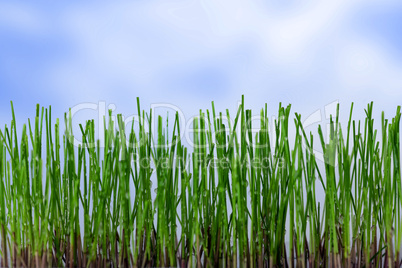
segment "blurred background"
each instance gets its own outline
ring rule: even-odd
[[[17,1],[0,1],[0,126],[11,121],[10,100],[14,102],[17,118],[21,124],[34,115],[37,102],[44,106],[52,105],[54,116],[61,118],[70,107],[80,107],[74,120],[79,121],[90,118],[97,118],[109,108],[128,116],[136,114],[136,97],[140,97],[142,109],[172,104],[187,117],[195,115],[202,109],[210,108],[213,100],[218,111],[235,110],[244,93],[247,108],[251,108],[256,115],[266,102],[270,115],[276,115],[279,102],[292,105],[292,111],[300,113],[312,130],[316,130],[318,123],[325,123],[334,107],[333,103],[340,103],[342,120],[348,117],[351,102],[355,102],[354,118],[363,119],[366,104],[374,100],[376,118],[380,119],[380,111],[384,110],[387,117],[391,117],[402,100],[402,1],[372,0],[297,1],[293,0],[254,1],[226,0],[139,0],[135,1]]]

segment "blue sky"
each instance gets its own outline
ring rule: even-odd
[[[135,98],[140,97],[143,108],[148,109],[152,103],[171,103],[176,105],[188,116],[194,115],[200,108],[207,109],[213,99],[219,109],[235,108],[243,93],[248,106],[257,112],[267,102],[273,115],[279,102],[292,103],[294,112],[300,112],[305,117],[335,101],[339,101],[347,114],[351,101],[356,103],[356,118],[364,116],[363,109],[369,101],[375,101],[377,116],[383,109],[390,117],[402,100],[402,2],[381,0],[297,1],[183,0],[148,0],[144,1],[71,1],[67,2],[23,1],[0,1],[0,122],[3,126],[10,118],[10,99],[14,102],[18,117],[22,120],[33,115],[36,103],[46,106],[51,104],[56,116],[60,117],[69,108],[85,102],[96,103],[100,101],[115,105],[117,111],[128,115],[136,113]],[[88,116],[96,116],[95,112],[87,111]]]

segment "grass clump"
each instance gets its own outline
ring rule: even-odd
[[[75,146],[71,113],[66,113],[62,135],[59,120],[53,123],[51,109],[37,107],[34,120],[22,126],[22,131],[18,132],[13,106],[11,124],[0,129],[0,267],[7,267],[400,267],[402,235],[401,207],[402,203],[400,157],[400,106],[391,120],[387,120],[382,112],[380,133],[374,128],[373,103],[367,105],[365,121],[356,121],[352,119],[353,104],[345,131],[339,121],[339,105],[335,116],[330,119],[328,140],[320,125],[316,136],[306,132],[299,114],[291,118],[290,107],[279,106],[277,118],[270,122],[266,105],[260,112],[257,132],[254,125],[255,119],[250,110],[245,109],[244,96],[235,116],[231,119],[229,112],[217,114],[213,102],[211,110],[201,111],[192,124],[193,139],[191,149],[185,147],[178,113],[174,116],[173,129],[169,129],[168,121],[141,110],[137,98],[138,120],[127,127],[121,114],[115,122],[111,112],[104,118],[103,141],[98,140],[94,120],[79,125],[82,144]],[[325,162],[318,161],[314,152],[315,140],[319,142]],[[156,123],[155,134],[152,127],[154,119]]]

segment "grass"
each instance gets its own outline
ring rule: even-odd
[[[315,135],[305,132],[301,114],[291,116],[290,107],[279,106],[277,118],[270,122],[266,105],[260,112],[257,132],[251,110],[246,110],[243,99],[234,118],[215,110],[213,102],[211,110],[201,111],[192,123],[193,143],[188,149],[184,144],[179,116],[175,114],[172,130],[162,117],[152,118],[152,112],[142,111],[137,98],[139,120],[128,127],[120,114],[115,122],[111,112],[104,118],[103,141],[98,140],[94,120],[80,126],[80,133],[73,133],[72,113],[66,113],[62,135],[59,119],[53,124],[51,106],[47,109],[37,106],[34,120],[25,124],[19,133],[12,104],[12,123],[0,130],[0,267],[7,267],[401,267],[402,228],[401,213],[402,200],[400,145],[400,106],[392,119],[386,119],[383,112],[379,131],[374,128],[373,102],[365,108],[366,118],[362,121],[353,120],[353,104],[345,130],[339,122],[339,108],[330,120],[329,139],[325,139],[321,125]],[[321,164],[314,153],[315,140],[319,142],[325,162]],[[80,146],[74,145],[74,135],[83,141]],[[152,126],[156,122],[155,134]]]

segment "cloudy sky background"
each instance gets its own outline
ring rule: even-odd
[[[402,2],[381,0],[292,1],[189,0],[147,0],[143,1],[58,1],[54,2],[36,1],[0,1],[0,122],[2,126],[10,121],[10,99],[14,102],[19,123],[26,123],[26,117],[33,117],[36,103],[46,106],[52,105],[55,116],[62,117],[66,110],[79,104],[105,102],[106,107],[116,107],[115,112],[131,115],[136,113],[136,97],[140,97],[142,108],[148,109],[152,103],[170,103],[180,108],[187,117],[193,116],[200,109],[210,108],[210,102],[214,100],[218,110],[235,109],[242,94],[245,94],[246,106],[256,113],[267,102],[270,114],[275,115],[279,102],[292,105],[292,111],[301,113],[305,119],[318,110],[325,113],[325,106],[339,100],[344,118],[348,116],[350,102],[355,102],[355,118],[363,118],[367,103],[374,100],[376,117],[380,119],[380,111],[385,110],[386,116],[391,117],[402,99]],[[98,111],[87,110],[79,113],[78,118],[97,117]]]

